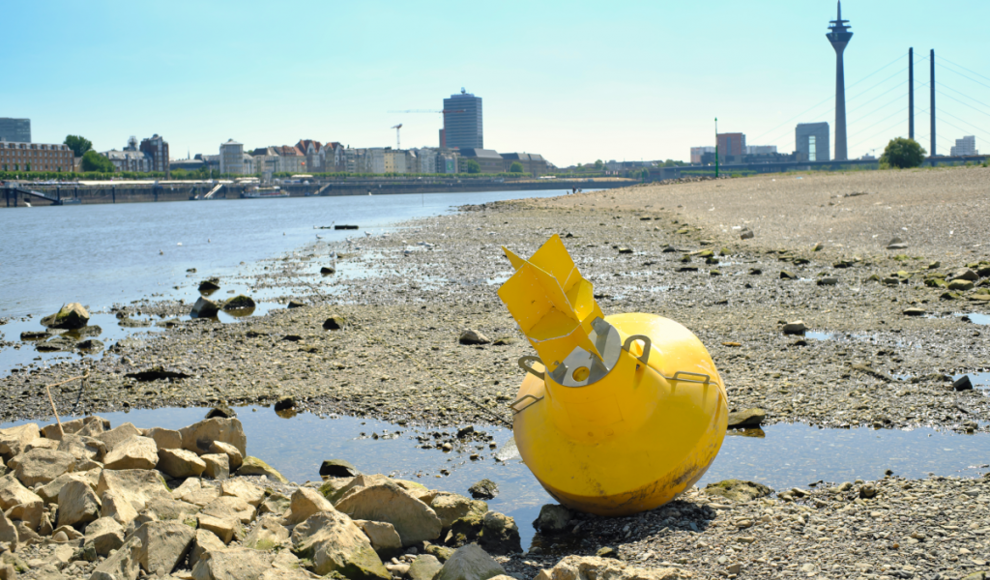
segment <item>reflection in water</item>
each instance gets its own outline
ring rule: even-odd
[[[757,427],[755,428],[733,429],[727,431],[727,436],[735,436],[759,438],[765,438],[766,435],[762,428]]]
[[[244,318],[250,316],[255,312],[256,308],[254,307],[246,307],[248,308],[227,309],[223,310],[224,313],[230,316],[237,318]]]
[[[198,290],[199,294],[203,296],[204,297],[209,297],[211,296],[218,291],[218,288],[204,288]]]

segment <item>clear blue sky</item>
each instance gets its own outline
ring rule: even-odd
[[[441,109],[443,98],[463,87],[484,99],[485,146],[502,151],[540,152],[559,166],[602,159],[688,159],[690,145],[713,145],[713,117],[720,117],[719,130],[746,132],[749,144],[773,144],[790,153],[795,122],[834,121],[831,100],[794,120],[788,121],[834,94],[834,54],[825,37],[828,21],[836,17],[834,0],[662,2],[436,2],[242,1],[100,2],[0,0],[4,32],[1,62],[0,116],[30,117],[36,142],[61,142],[68,133],[90,137],[98,150],[123,147],[130,135],[164,134],[176,159],[190,152],[216,153],[221,142],[231,137],[251,147],[294,143],[301,138],[341,142],[356,147],[396,145],[391,126],[402,122],[402,146],[436,146],[440,115],[386,113],[398,109]],[[990,151],[990,104],[990,77],[989,48],[990,2],[970,0],[941,5],[915,0],[846,0],[842,9],[855,34],[846,53],[850,156],[859,156],[907,132],[906,106],[907,50],[913,45],[919,60],[932,48],[947,59],[975,72],[959,71],[982,85],[940,67],[940,90],[963,102],[939,95],[939,152],[947,153],[952,139],[976,133],[978,148]],[[928,61],[916,68],[916,112],[928,108]],[[928,148],[928,118],[919,114],[917,135]],[[852,84],[897,59],[893,64],[858,85]]]

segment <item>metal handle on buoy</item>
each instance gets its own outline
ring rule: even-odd
[[[674,373],[673,377],[668,378],[664,377],[668,380],[672,380],[677,381],[698,383],[703,384],[709,384],[711,381],[711,377],[707,374],[684,371],[678,371]],[[702,377],[705,379],[701,381],[690,379],[683,379],[679,378],[679,375],[685,375],[697,377]]]
[[[509,406],[512,411],[514,415],[519,413],[525,410],[531,406],[542,400],[545,397],[537,397],[531,394],[527,394],[513,402]],[[524,407],[520,409],[516,409],[515,406],[520,403],[528,399],[533,399],[533,401]]]
[[[518,365],[525,371],[545,381],[545,373],[543,372],[537,371],[527,364],[531,362],[542,362],[540,358],[535,356],[525,356],[518,359]]]
[[[638,340],[644,342],[643,353],[641,356],[637,357],[644,365],[648,363],[652,343],[650,337],[643,335],[632,335],[627,338],[622,348],[631,354],[631,350],[632,343]]]

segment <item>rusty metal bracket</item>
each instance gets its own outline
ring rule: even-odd
[[[526,409],[544,399],[544,397],[537,397],[531,394],[527,394],[513,402],[509,406],[512,411],[514,415],[526,410]],[[520,409],[516,409],[516,405],[528,399],[533,399],[533,401],[528,404],[524,407]]]

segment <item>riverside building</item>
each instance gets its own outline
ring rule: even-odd
[[[31,134],[30,119],[12,118],[0,118],[0,141],[5,141],[23,143],[31,143]]]
[[[443,142],[440,146],[451,149],[469,148],[474,149],[484,149],[482,99],[467,92],[462,88],[460,94],[455,94],[443,101],[444,116],[444,127],[441,137]]]
[[[0,171],[37,171],[72,172],[74,167],[74,156],[72,150],[64,144],[40,144],[25,142],[0,141]]]

